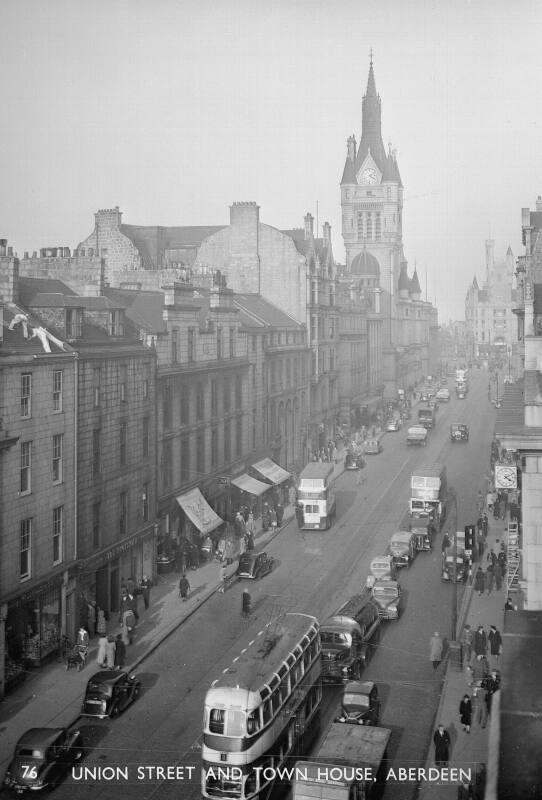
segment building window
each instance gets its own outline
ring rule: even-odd
[[[142,518],[145,522],[149,520],[149,488],[147,484],[144,484],[142,491]]]
[[[216,378],[212,378],[210,383],[211,407],[211,416],[216,417],[218,412],[217,401],[217,382]]]
[[[62,560],[63,533],[64,521],[64,506],[59,506],[53,509],[53,564],[59,564]]]
[[[93,369],[93,403],[94,407],[100,407],[101,383],[101,368],[97,367]]]
[[[143,457],[145,458],[149,456],[150,429],[150,417],[144,417],[142,421],[142,445]]]
[[[63,407],[63,399],[62,395],[63,383],[63,372],[60,370],[54,370],[53,373],[53,412],[57,413],[62,411]]]
[[[127,381],[128,371],[126,365],[121,365],[119,368],[119,378],[118,376],[119,384],[119,398],[121,402],[127,402]]]
[[[32,535],[32,518],[28,518],[20,521],[20,561],[19,574],[20,580],[25,580],[31,577],[31,557]]]
[[[373,226],[372,215],[371,213],[367,213],[366,218],[366,236],[369,241],[373,238]]]
[[[93,503],[92,512],[92,528],[93,546],[96,550],[100,545],[101,541],[100,524],[101,506],[100,502]]]
[[[128,491],[122,491],[119,496],[119,532],[120,536],[126,535],[128,528]]]
[[[243,420],[239,417],[236,421],[236,458],[240,458],[243,452],[242,447],[242,440]]]
[[[381,237],[381,215],[379,211],[375,215],[375,239],[380,241]]]
[[[228,465],[231,461],[231,430],[230,421],[224,423],[224,462]]]
[[[165,381],[163,387],[163,425],[165,429],[171,428],[172,422],[171,386],[169,381]]]
[[[65,316],[66,337],[69,339],[76,339],[81,337],[82,333],[82,313],[80,309],[66,309]]]
[[[60,483],[63,479],[63,434],[57,434],[53,436],[53,457],[52,461],[53,483]]]
[[[29,494],[31,491],[31,462],[32,442],[21,442],[20,459],[20,494]]]
[[[109,317],[109,335],[112,337],[120,337],[124,336],[124,312],[121,310],[111,311]]]
[[[235,387],[235,403],[238,410],[242,409],[242,376],[236,376]]]
[[[191,362],[195,361],[195,328],[188,328],[188,334],[187,345],[188,343],[187,353],[188,361]]]
[[[311,342],[315,342],[317,338],[317,319],[316,315],[311,315],[310,321],[311,329]]]
[[[171,337],[171,362],[174,364],[178,363],[179,345],[179,329],[173,327]]]
[[[181,483],[183,484],[188,482],[190,477],[190,442],[188,437],[183,437],[181,440],[181,472],[180,470]]]
[[[198,421],[205,419],[204,418],[204,389],[203,385],[200,381],[197,385],[196,394],[196,417]]]
[[[226,378],[223,383],[223,411],[225,414],[230,413],[231,406],[230,389],[230,379]]]
[[[357,215],[357,235],[358,241],[362,241],[364,237],[364,233],[363,214],[362,212],[358,212]]]
[[[223,354],[222,351],[222,327],[217,325],[216,334],[216,341],[217,359],[221,359]]]
[[[252,408],[252,449],[256,449],[256,408]]]
[[[184,425],[189,423],[189,388],[186,384],[182,384],[180,388],[180,423]]]
[[[119,454],[120,465],[121,467],[126,465],[127,451],[127,423],[123,421],[120,424]]]
[[[313,306],[317,304],[317,282],[315,281],[311,281],[311,299],[310,301]]]
[[[32,375],[29,373],[25,373],[21,375],[21,396],[20,400],[21,414],[22,419],[31,417],[32,409],[31,397],[32,379]]]
[[[229,327],[229,357],[234,359],[235,355],[235,344],[236,332],[235,328]]]
[[[204,440],[204,436],[203,432],[199,432],[196,438],[196,470],[198,474],[198,480],[205,474],[205,459]]]
[[[92,473],[94,477],[98,476],[100,474],[101,462],[101,446],[100,448],[101,440],[101,431],[98,429],[93,430],[92,443]]]
[[[170,487],[172,483],[172,448],[171,441],[163,441],[162,466],[162,471],[163,485],[166,489]]]
[[[215,468],[218,464],[218,432],[216,428],[213,428],[211,432],[211,468]]]
[[[148,399],[150,391],[150,369],[148,365],[144,365],[143,389],[143,399]]]

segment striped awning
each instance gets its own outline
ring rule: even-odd
[[[214,530],[223,524],[223,520],[218,516],[208,504],[198,488],[196,488],[176,498],[177,502],[188,516],[191,521],[203,534],[207,534]]]
[[[257,497],[261,495],[269,489],[269,485],[257,480],[246,474],[243,474],[231,480],[231,484],[243,491],[251,494]]]
[[[269,458],[266,458],[252,465],[252,469],[259,473],[263,478],[275,485],[282,483],[291,477],[291,473],[281,467]]]

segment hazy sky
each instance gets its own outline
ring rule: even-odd
[[[262,221],[279,228],[301,227],[307,210],[330,222],[336,259],[343,262],[339,185],[350,133],[361,134],[361,102],[367,81],[369,49],[373,47],[376,84],[382,100],[383,140],[394,144],[404,185],[404,247],[410,273],[417,262],[423,289],[427,271],[429,299],[437,298],[440,320],[464,317],[464,295],[474,273],[484,276],[484,240],[491,234],[499,258],[510,244],[516,256],[522,252],[520,207],[533,207],[542,190],[540,44],[542,40],[542,3],[537,0],[307,0],[92,0],[3,0],[0,6],[0,95],[2,103],[0,233],[19,252],[60,245],[73,247],[92,231],[95,210],[120,205],[124,223],[172,225],[228,224],[230,203],[255,199],[260,204]]]

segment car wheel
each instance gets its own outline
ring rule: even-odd
[[[110,718],[114,719],[114,718],[118,717],[118,716],[120,712],[119,707],[120,706],[116,705],[111,709],[110,715],[109,713]]]
[[[136,686],[134,689],[133,694],[133,699],[136,700],[140,693],[140,686]]]

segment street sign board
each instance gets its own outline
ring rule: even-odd
[[[229,485],[231,480],[229,477],[223,476],[219,476],[216,482],[220,485],[225,486]]]

